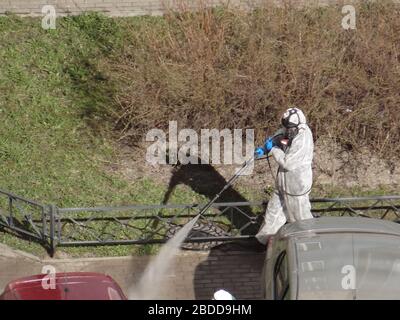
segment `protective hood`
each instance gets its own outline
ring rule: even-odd
[[[294,107],[286,110],[282,117],[282,124],[286,127],[295,127],[293,126],[300,128],[307,124],[306,119],[306,118],[304,114],[300,109]]]

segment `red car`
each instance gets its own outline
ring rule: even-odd
[[[82,272],[69,272],[67,273],[57,273],[53,275],[45,274],[35,275],[18,279],[9,283],[6,287],[4,291],[0,296],[0,300],[125,300],[127,299],[118,284],[109,276],[100,273]]]

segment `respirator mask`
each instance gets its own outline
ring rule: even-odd
[[[285,129],[285,135],[288,140],[289,140],[289,144],[291,143],[294,138],[295,138],[299,131],[298,127],[301,122],[298,114],[296,109],[292,108],[287,111],[281,121],[282,125]],[[296,119],[297,123],[294,122],[294,119]]]

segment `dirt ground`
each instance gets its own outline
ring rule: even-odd
[[[400,166],[397,160],[383,160],[378,153],[369,150],[349,151],[328,140],[319,140],[315,142],[313,168],[314,187],[327,187],[338,190],[357,187],[363,190],[370,190],[381,189],[396,190],[400,184]],[[239,166],[235,165],[217,165],[213,166],[207,165],[152,165],[145,161],[146,143],[141,146],[134,148],[121,144],[115,162],[106,166],[106,170],[124,178],[127,182],[131,182],[144,177],[149,178],[166,186],[175,179],[177,183],[196,184],[211,187],[216,179],[229,179]],[[272,175],[265,159],[256,162],[253,173],[242,177],[234,185],[238,187],[253,190],[263,190],[274,186],[274,177],[277,167],[276,163],[271,159]]]

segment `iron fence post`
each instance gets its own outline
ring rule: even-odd
[[[42,222],[42,239],[44,243],[46,242],[47,232],[47,223],[46,208],[44,207],[41,208]]]
[[[9,196],[9,224],[12,228],[14,226],[13,215],[13,198]]]
[[[50,240],[50,254],[52,258],[55,252],[56,243],[55,242],[55,216],[57,209],[57,208],[55,205],[51,204],[49,209],[50,221],[50,232],[49,236]]]

